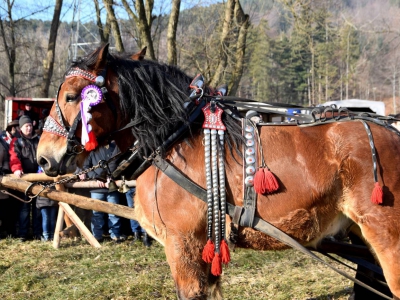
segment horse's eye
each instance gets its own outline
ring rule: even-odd
[[[67,94],[66,99],[67,102],[72,102],[77,101],[77,100],[79,96],[80,95],[71,94]]]

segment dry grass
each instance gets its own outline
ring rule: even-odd
[[[141,244],[129,245],[129,241],[118,245],[106,241],[101,249],[95,249],[83,241],[62,240],[60,249],[56,250],[48,243],[33,241],[22,243],[12,239],[0,240],[0,299],[167,299],[176,299],[174,285],[162,247],[157,244],[146,250]],[[292,250],[280,252],[260,252],[238,249],[232,255],[232,261],[228,267],[224,269],[223,283],[224,291],[224,299],[333,299],[348,299],[352,289],[352,283],[348,280],[299,253]]]

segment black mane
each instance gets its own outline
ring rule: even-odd
[[[119,99],[124,121],[136,120],[141,122],[132,128],[132,132],[141,147],[138,151],[143,155],[148,156],[156,149],[175,131],[177,126],[181,126],[187,122],[188,116],[184,106],[184,102],[189,100],[191,78],[178,68],[152,61],[145,60],[137,61],[125,57],[108,54],[107,65],[118,77]],[[230,148],[237,149],[242,140],[240,125],[234,119],[224,116],[223,119],[226,126],[229,138],[228,141]],[[93,65],[96,59],[96,52],[93,56],[89,57],[82,61],[76,63],[71,67],[77,67],[86,70],[90,70],[90,66]],[[200,129],[204,118],[202,116],[196,122]],[[193,132],[197,128],[192,128]]]

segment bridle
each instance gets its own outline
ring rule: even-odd
[[[43,131],[66,138],[67,148],[65,153],[60,162],[68,161],[72,157],[81,153],[85,150],[84,146],[75,135],[76,131],[80,121],[82,120],[82,113],[80,109],[71,126],[65,125],[63,115],[57,99],[63,83],[61,83],[58,90],[55,102],[55,108],[58,120],[49,115],[44,125]],[[108,91],[104,85],[107,71],[107,67],[97,76],[85,70],[78,68],[73,68],[67,73],[66,78],[77,77],[81,77],[88,80],[93,83],[101,89],[103,95],[103,99],[110,108],[116,121],[117,118],[117,113],[114,103],[107,97]]]

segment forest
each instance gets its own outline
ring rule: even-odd
[[[163,1],[170,4],[169,8],[157,9],[157,1],[99,0],[87,1],[85,13],[96,17],[83,19],[76,10],[71,20],[61,20],[54,31],[55,12],[58,4],[62,14],[67,5],[61,0],[54,0],[55,4],[47,7],[49,18],[21,17],[16,17],[12,0],[0,0],[0,105],[4,105],[4,99],[9,96],[22,97],[54,97],[58,87],[70,62],[87,54],[102,43],[109,42],[112,50],[116,52],[134,53],[147,46],[146,58],[174,64],[192,76],[201,72],[211,86],[226,82],[232,94],[265,102],[276,102],[308,106],[317,105],[330,100],[359,99],[386,101],[388,113],[397,113],[400,97],[400,54],[399,49],[400,0],[232,0],[204,2],[178,9],[175,34],[171,37],[169,28],[172,18],[174,4],[182,4],[180,0]],[[51,35],[56,33],[53,63],[49,73],[48,58]],[[42,8],[32,6],[27,9],[33,12]],[[42,86],[47,79],[48,83],[47,89]],[[176,50],[170,57],[171,47]]]

